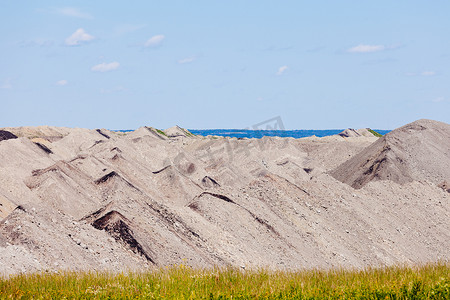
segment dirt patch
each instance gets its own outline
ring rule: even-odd
[[[17,139],[18,137],[12,133],[8,131],[2,130],[0,130],[0,141],[11,139]]]
[[[187,168],[187,170],[186,170],[188,174],[193,174],[191,173],[195,172],[196,168],[194,164],[192,163],[190,163]]]
[[[266,228],[277,236],[279,237],[281,235],[265,220],[252,214],[252,215],[257,222],[266,227]]]
[[[446,181],[444,181],[442,182],[437,186],[443,189],[445,191],[449,193],[450,193],[450,182]]]
[[[201,209],[199,207],[199,203],[197,202],[193,202],[189,204],[188,207],[195,211],[200,213],[201,211]]]
[[[110,139],[110,136],[109,136],[101,131],[100,129],[96,129],[96,133],[97,132],[104,137],[108,139]]]
[[[211,188],[216,187],[220,187],[220,184],[214,179],[208,176],[204,176],[201,182],[204,187]]]
[[[313,168],[303,168],[304,171],[309,174],[313,171]]]
[[[53,151],[48,148],[48,147],[43,144],[36,142],[35,144],[42,150],[46,153],[49,154],[53,154]]]
[[[235,202],[228,197],[223,195],[209,192],[204,192],[198,197],[201,197],[203,195],[209,195],[222,200],[226,202],[227,202],[231,203],[236,204]]]
[[[99,144],[106,142],[103,140],[98,140],[94,142],[94,144],[89,148],[92,148]]]
[[[113,171],[109,173],[96,180],[95,183],[98,184],[104,183],[108,181],[109,180],[114,177],[119,176],[117,172]]]
[[[170,167],[172,166],[170,165],[168,166],[162,168],[162,169],[152,172],[154,174],[158,174],[164,171]]]
[[[110,234],[114,239],[130,249],[135,253],[137,253],[145,257],[149,261],[155,264],[154,259],[145,251],[143,247],[136,239],[133,234],[133,231],[130,227],[130,221],[124,216],[120,213],[114,210],[107,213],[107,214],[102,217],[94,221],[92,224],[93,227],[99,230],[104,230]]]
[[[112,171],[107,174],[103,176],[95,181],[95,184],[99,185],[104,184],[114,179],[115,178],[120,181],[121,181],[130,187],[139,192],[141,192],[137,187],[124,178],[119,174],[115,171]]]

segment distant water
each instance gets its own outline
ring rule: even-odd
[[[193,129],[189,129],[190,132],[196,135],[206,136],[209,135],[224,136],[240,138],[261,138],[265,136],[270,136],[289,137],[298,138],[309,137],[314,135],[318,137],[323,137],[328,136],[335,135],[343,131],[344,129],[317,130],[253,130],[231,129],[207,129],[203,130]],[[383,135],[391,131],[389,130],[375,130],[375,131]]]
[[[261,138],[265,136],[291,137],[296,138],[300,138],[309,137],[314,135],[318,137],[322,137],[334,135],[338,134],[345,129],[316,130],[258,130],[236,129],[189,129],[190,132],[196,135],[206,136],[210,135],[219,136],[224,136],[240,138]],[[391,131],[389,130],[381,130],[375,129],[375,131],[383,135]],[[130,132],[134,130],[112,130],[119,132]]]

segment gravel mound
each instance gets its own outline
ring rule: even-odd
[[[449,216],[450,201],[448,173],[449,167],[449,125],[427,120],[421,120],[398,129],[381,139],[358,130],[360,136],[350,137],[333,136],[321,138],[315,137],[301,139],[270,137],[259,139],[213,138],[192,136],[187,130],[177,127],[162,132],[151,127],[143,127],[128,133],[75,128],[31,127],[5,129],[20,138],[0,141],[0,275],[65,270],[111,271],[116,272],[139,271],[181,264],[199,268],[226,266],[296,270],[303,268],[362,267],[449,260],[450,255]],[[332,170],[359,188],[355,189],[329,175]]]
[[[450,178],[450,125],[445,123],[430,120],[422,119],[399,128],[387,134],[355,156],[339,166],[329,173],[336,179],[357,189],[374,180],[390,180],[403,185],[408,182],[427,180],[437,184]]]
[[[177,126],[174,126],[165,130],[164,131],[164,132],[167,136],[172,138],[175,137],[190,137],[195,136],[187,130],[176,125]]]

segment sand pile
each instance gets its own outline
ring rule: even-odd
[[[390,180],[402,184],[409,182],[427,180],[432,182],[438,184],[450,179],[450,125],[432,120],[418,120],[395,130],[387,134],[372,145],[351,159],[341,165],[331,172],[332,176],[341,181],[350,185],[355,188],[360,188],[372,180]]]
[[[359,136],[371,137],[376,136],[376,133],[369,128],[363,128],[355,130],[356,129],[349,128],[347,129],[346,129],[340,133],[338,135],[342,137],[361,137]]]
[[[277,269],[352,267],[445,260],[449,258],[450,241],[448,220],[450,203],[448,188],[449,141],[448,124],[422,120],[396,130],[381,139],[361,132],[358,136],[295,139],[291,138],[267,137],[260,139],[213,138],[193,136],[186,130],[176,126],[163,132],[150,127],[143,127],[131,133],[114,132],[103,129],[94,130],[47,127],[7,129],[20,138],[0,141],[0,273],[7,274],[45,270],[69,269],[127,271],[184,263],[194,267],[226,266],[265,267]]]
[[[165,130],[164,129],[164,134],[171,138],[178,137],[193,137],[194,135],[187,130],[176,125],[177,126],[174,126]]]
[[[6,130],[10,131],[17,136],[20,137],[36,138],[39,137],[47,140],[54,141],[60,139],[69,133],[72,129],[62,127],[40,126],[35,127],[31,127],[25,126],[26,127],[3,128]]]

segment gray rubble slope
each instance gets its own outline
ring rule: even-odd
[[[355,188],[359,188],[374,180],[390,180],[402,184],[416,180],[420,181],[427,180],[438,184],[450,179],[450,125],[445,123],[423,119],[406,125],[390,132],[360,153],[336,168],[330,174],[340,181],[348,184]]]
[[[358,191],[328,175],[329,171],[379,144],[382,139],[362,136],[344,138],[339,136],[301,139],[270,137],[259,139],[213,138],[193,137],[189,135],[168,138],[149,126],[126,134],[102,130],[39,127],[7,130],[20,138],[0,141],[0,200],[1,208],[0,235],[0,271],[3,275],[48,270],[105,270],[116,271],[139,270],[182,263],[195,267],[227,266],[266,267],[277,269],[352,267],[448,260],[450,247],[449,224],[450,193],[431,182],[408,181],[403,186],[394,181],[371,181]],[[416,134],[415,125],[402,133],[406,136]],[[444,149],[436,148],[432,154],[436,157]]]

